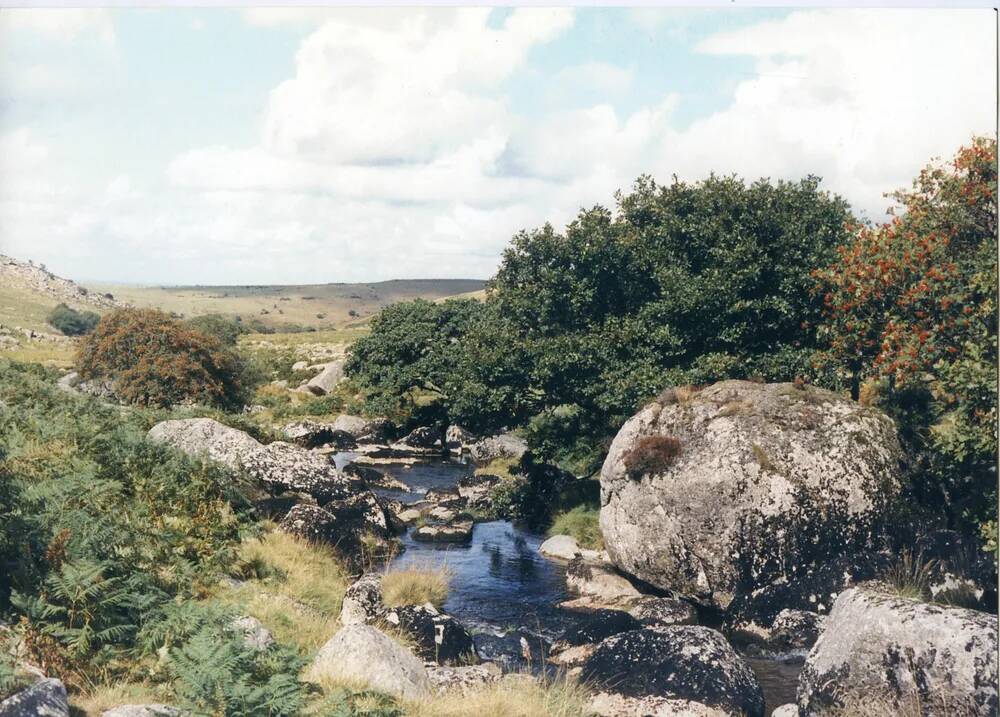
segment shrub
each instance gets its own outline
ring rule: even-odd
[[[59,303],[47,318],[48,323],[67,336],[80,336],[92,332],[100,320],[100,316],[96,313],[91,311],[78,311],[68,306],[64,303]]]
[[[641,438],[629,452],[623,458],[625,466],[629,476],[634,479],[638,479],[645,475],[661,473],[668,469],[680,454],[682,447],[681,442],[675,437],[655,435]]]
[[[222,406],[238,406],[244,394],[240,384],[241,364],[235,354],[222,348],[216,339],[190,329],[162,312],[148,309],[121,309],[104,316],[93,333],[85,338],[78,349],[77,366],[81,376],[88,379],[103,378],[114,380],[115,392],[126,401],[145,406],[168,407],[175,404],[196,402]]]
[[[205,335],[214,337],[222,346],[235,346],[239,337],[244,331],[243,326],[234,319],[220,314],[209,314],[188,319],[184,322],[186,326]]]

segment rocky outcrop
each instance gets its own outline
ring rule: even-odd
[[[453,664],[469,664],[479,659],[470,633],[453,617],[440,613],[430,605],[417,606],[416,605],[388,608],[383,617],[386,623],[392,625],[414,641],[417,654],[424,659],[444,665]]]
[[[0,703],[0,717],[69,717],[70,713],[65,685],[59,680],[52,678],[45,678],[37,681],[30,686],[16,693]]]
[[[406,699],[420,699],[431,695],[432,687],[427,671],[419,658],[376,628],[366,625],[355,624],[344,627],[320,649],[308,671],[306,679],[316,681],[326,678],[336,681],[359,682],[370,685],[373,689]]]
[[[318,375],[309,380],[304,387],[304,389],[316,396],[323,396],[332,392],[340,382],[345,379],[344,368],[346,361],[343,359],[338,359],[325,365]]]
[[[739,657],[721,634],[706,627],[683,626],[670,628],[632,630],[605,639],[587,660],[580,676],[598,691],[594,706],[599,714],[641,715],[654,714],[715,714],[748,717],[764,717],[764,700],[760,685],[750,667]],[[675,711],[684,701],[699,707],[688,706],[689,712]]]
[[[350,450],[356,447],[356,442],[353,436],[345,431],[334,428],[333,425],[307,420],[288,423],[282,428],[282,432],[289,441],[301,447],[309,449],[323,447],[328,447],[340,450]]]
[[[810,652],[800,676],[797,698],[801,714],[807,717],[837,713],[850,714],[864,707],[882,709],[886,714],[909,713],[930,717],[996,715],[998,710],[997,616],[972,610],[925,603],[891,595],[874,585],[849,589],[837,598],[822,634]]]
[[[90,291],[72,281],[57,276],[48,271],[44,265],[37,265],[29,261],[22,261],[0,254],[0,286],[18,286],[45,295],[58,302],[89,306],[102,309],[109,309],[125,307],[125,303],[115,300],[113,296]]]
[[[369,624],[381,618],[385,608],[383,601],[381,574],[369,573],[362,576],[346,590],[343,598],[341,611],[339,619],[343,625],[362,624]]]
[[[471,458],[479,465],[484,465],[499,459],[506,459],[521,460],[528,451],[528,446],[525,440],[510,433],[504,433],[496,436],[485,438],[473,444],[469,448]]]
[[[629,420],[616,436],[601,472],[602,507],[600,521],[607,552],[620,569],[650,584],[718,609],[727,609],[736,597],[774,585],[795,583],[800,574],[839,557],[872,546],[890,516],[899,485],[901,453],[893,422],[880,412],[823,390],[789,384],[764,384],[742,381],[723,381],[698,392],[670,390]]]

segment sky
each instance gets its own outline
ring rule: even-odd
[[[584,206],[614,206],[614,194],[645,173],[664,183],[734,173],[746,179],[823,177],[822,187],[847,199],[859,216],[879,220],[889,204],[884,193],[908,184],[932,157],[949,157],[974,135],[996,131],[996,22],[992,10],[545,8],[409,8],[318,8],[0,9],[0,252],[45,264],[55,273],[79,280],[151,284],[230,284],[356,282],[404,278],[488,278],[513,234],[549,223],[561,228]]]

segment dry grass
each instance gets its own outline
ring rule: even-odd
[[[350,582],[344,568],[332,550],[278,531],[271,531],[256,539],[245,542],[241,554],[241,562],[250,578],[239,587],[225,589],[219,598],[243,606],[247,613],[260,620],[274,635],[278,641],[296,645],[304,652],[308,653],[320,647],[336,632],[343,595]]]
[[[464,692],[451,692],[407,705],[406,714],[410,717],[467,717],[472,714],[493,717],[582,717],[587,714],[588,693],[581,685],[565,677],[543,682],[512,675],[499,682]]]
[[[440,610],[448,596],[452,573],[446,566],[432,567],[428,566],[399,570],[391,570],[384,575],[382,583],[383,602],[390,607],[395,607],[407,605],[421,605],[429,602]]]
[[[71,712],[74,716],[81,714],[90,717],[97,717],[107,710],[125,704],[169,703],[172,699],[168,688],[162,685],[158,688],[140,683],[119,683],[114,685],[96,687],[92,689],[70,695]]]
[[[897,596],[907,598],[928,601],[931,596],[930,587],[937,561],[933,560],[925,560],[921,554],[914,555],[911,551],[904,550],[894,564],[881,577]]]
[[[674,404],[678,404],[682,406],[688,405],[693,398],[702,390],[701,387],[690,385],[667,388],[658,395],[656,402],[663,406]]]

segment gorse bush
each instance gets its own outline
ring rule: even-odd
[[[168,407],[179,403],[198,403],[223,406],[237,406],[243,399],[243,387],[240,382],[242,368],[236,355],[222,347],[217,339],[186,327],[163,312],[146,309],[121,309],[104,316],[96,328],[80,345],[76,361],[80,375],[87,379],[100,378],[113,380],[116,394],[131,403],[144,406]]]
[[[951,527],[972,528],[996,516],[997,330],[997,207],[996,140],[981,138],[961,150],[949,165],[934,163],[922,171],[910,190],[901,190],[892,195],[900,206],[899,216],[884,224],[859,228],[852,241],[839,248],[839,261],[815,273],[825,308],[821,334],[829,343],[822,360],[848,376],[856,398],[865,379],[876,383],[878,404],[898,420],[911,462],[909,489],[913,501],[947,520]]]
[[[70,336],[80,336],[92,332],[101,318],[97,313],[90,311],[79,311],[68,306],[64,303],[59,303],[47,318],[48,323],[65,335]]]

